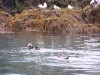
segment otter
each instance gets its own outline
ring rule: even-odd
[[[32,43],[28,43],[28,47],[27,45],[28,49],[33,49],[33,47]],[[34,50],[40,50],[40,48],[36,46],[35,45]]]
[[[28,49],[33,49],[33,47],[32,43],[28,43]]]

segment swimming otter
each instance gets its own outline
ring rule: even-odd
[[[69,56],[66,58],[64,59],[69,59]]]
[[[62,58],[65,59],[69,59],[69,56],[65,57],[62,57],[65,55],[62,53],[58,53],[58,55],[57,56]]]
[[[32,43],[28,43],[28,49],[33,49],[33,47]],[[34,46],[34,50],[40,50],[40,48],[36,46],[35,48]]]
[[[33,49],[33,47],[32,43],[28,43],[28,47],[29,49]]]

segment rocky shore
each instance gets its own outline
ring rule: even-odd
[[[0,12],[0,33],[5,32],[13,32],[30,31],[34,31],[50,33],[56,33],[67,34],[71,33],[78,34],[99,34],[100,32],[100,12],[99,14],[100,10],[99,11],[100,7],[97,9],[96,10],[90,7],[92,6],[89,5],[83,8],[83,9],[78,8],[72,9],[71,10],[66,8],[62,8],[59,10],[48,8],[43,9],[35,7],[28,8],[19,13],[15,13],[13,16],[11,13],[7,13],[6,11],[2,10]]]

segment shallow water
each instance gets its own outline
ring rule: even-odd
[[[100,35],[93,35],[89,36],[79,35],[68,35],[64,36],[58,35],[45,35],[37,33],[37,34],[33,32],[29,32],[25,33],[7,34],[0,34],[0,75],[100,75]],[[39,46],[40,48],[40,50],[33,50],[35,49],[30,50],[26,47],[29,42],[30,42],[34,45],[32,46]],[[69,57],[69,59],[67,59],[65,58]]]

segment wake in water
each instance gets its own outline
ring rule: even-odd
[[[20,51],[18,52],[21,53],[22,53],[26,55],[30,55],[34,57],[26,58],[25,59],[29,60],[27,59],[31,60],[35,60],[36,63],[38,61],[39,63],[39,59],[41,63],[41,60],[43,64],[45,60],[46,63],[47,62],[59,61],[60,62],[65,61],[69,59],[69,56],[65,54],[69,52],[66,50],[58,50],[54,49],[56,50],[50,49],[41,48],[40,50],[30,49],[31,50],[27,49],[27,47],[22,47]],[[49,61],[49,60],[50,60],[51,61]]]
[[[40,50],[30,49],[30,50],[26,48],[28,47],[22,47],[20,51],[19,49],[19,53],[20,53],[24,55],[24,59],[23,60],[31,62],[34,62],[40,65],[56,66],[63,67],[67,67],[71,65],[71,66],[76,67],[83,67],[88,68],[93,67],[90,65],[96,64],[93,62],[97,62],[100,60],[95,58],[99,57],[97,56],[99,55],[97,51],[92,51],[88,50],[87,51],[85,47],[85,51],[84,48],[81,50],[77,50],[79,51],[75,50],[59,49],[52,49],[40,48]],[[86,48],[89,44],[85,44],[87,43],[90,43],[89,39],[88,42],[86,39],[83,45],[84,45]],[[91,42],[93,41],[93,42],[97,40],[93,40]],[[79,65],[79,66],[77,65],[78,63]],[[88,63],[88,67],[87,65]]]
[[[84,56],[84,59],[87,55],[88,53],[89,55],[89,52],[83,51],[70,50],[62,49],[64,50],[52,49],[41,48],[40,50],[36,50],[32,49],[30,50],[26,48],[28,47],[22,47],[20,51],[18,52],[21,53],[24,55],[25,55],[24,58],[25,61],[33,62],[37,63],[41,65],[56,66],[64,67],[65,65],[67,67],[69,63],[70,62],[74,62],[75,63],[77,61],[82,62],[85,60],[82,61],[81,58],[82,60]]]

